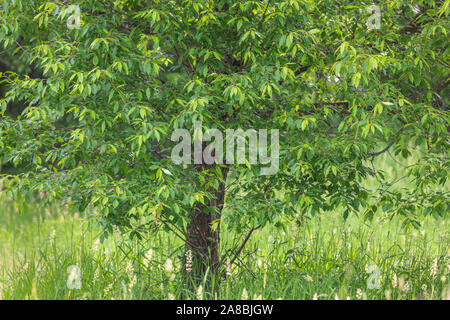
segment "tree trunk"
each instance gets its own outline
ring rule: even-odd
[[[191,292],[206,280],[204,288],[207,290],[216,290],[219,273],[220,261],[219,256],[220,234],[220,220],[225,198],[225,184],[228,168],[222,167],[223,180],[219,184],[218,191],[213,188],[207,190],[215,196],[204,205],[199,203],[195,204],[191,213],[190,221],[187,227],[186,242],[186,254],[184,260],[184,273],[187,287]],[[196,168],[197,170],[214,169],[214,165],[207,168],[204,165]],[[212,228],[213,222],[217,223],[217,228]]]

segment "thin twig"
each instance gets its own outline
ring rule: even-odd
[[[236,259],[243,249],[245,245],[248,241],[253,232],[261,227],[261,225],[257,226],[259,227],[252,227],[252,228],[237,251],[236,252],[233,258],[231,259],[230,264],[231,266],[233,263]]]

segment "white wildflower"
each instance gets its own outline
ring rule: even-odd
[[[55,240],[56,236],[56,231],[57,230],[53,229],[49,237],[50,242],[53,242]]]
[[[255,293],[253,297],[253,300],[262,300],[262,295],[258,295]]]
[[[193,261],[193,257],[191,249],[186,252],[185,259],[186,257],[185,267],[187,273],[188,271],[188,273],[192,272]]]
[[[202,285],[200,285],[197,290],[197,298],[198,300],[202,300],[203,298],[203,289]]]
[[[438,258],[434,259],[430,267],[430,274],[433,278],[437,275],[438,271],[438,259],[436,259]]]
[[[130,281],[129,284],[128,288],[131,292],[132,289],[135,285],[137,281],[137,278],[134,272],[134,268],[131,262],[132,261],[128,261],[127,265],[126,272]]]
[[[146,268],[147,268],[152,258],[153,254],[153,250],[151,247],[147,252],[144,257],[144,264]]]
[[[427,285],[425,284],[423,284],[421,288],[423,293],[423,295],[425,298],[426,299],[428,298]]]
[[[232,272],[231,267],[230,260],[231,259],[227,258],[226,265],[226,275],[228,276],[232,276]]]
[[[392,287],[395,288],[397,287],[398,283],[398,281],[397,276],[394,272],[392,282]]]
[[[398,284],[399,289],[401,292],[405,292],[405,293],[409,291],[410,289],[410,285],[408,281],[405,281],[403,277],[400,277]]]
[[[319,294],[315,293],[313,297],[313,300],[317,300],[322,297],[326,297],[329,295],[325,294]]]
[[[167,273],[171,273],[174,270],[172,260],[169,258],[165,261],[164,268]]]
[[[314,281],[312,277],[308,275],[304,276],[304,279],[308,282],[313,282]]]
[[[105,287],[104,291],[104,295],[105,297],[109,296],[110,293],[112,289],[113,285],[113,283],[111,283],[106,287]]]
[[[248,300],[248,293],[246,289],[247,288],[244,288],[242,293],[241,300]]]
[[[356,297],[357,299],[361,299],[363,295],[363,293],[361,289],[359,287],[356,292]]]

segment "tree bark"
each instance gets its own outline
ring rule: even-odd
[[[228,167],[221,167],[223,179],[219,184],[218,191],[213,188],[208,190],[214,197],[204,205],[199,203],[195,204],[191,213],[190,221],[187,227],[186,240],[186,252],[191,254],[186,254],[184,260],[184,271],[187,287],[191,292],[206,280],[204,285],[205,290],[216,290],[219,276],[220,258],[219,260],[220,232],[220,221],[225,199],[225,183],[228,171]],[[198,170],[214,169],[214,166],[203,166],[195,168]],[[218,219],[217,229],[212,230],[212,223]]]

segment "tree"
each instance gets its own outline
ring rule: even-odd
[[[447,40],[449,1],[378,1],[381,17],[366,8],[366,2],[341,0],[306,1],[148,0],[54,2],[31,0],[1,1],[0,42],[11,54],[31,63],[42,71],[41,78],[8,72],[2,73],[2,83],[9,87],[1,102],[0,157],[23,168],[20,174],[3,174],[4,188],[22,204],[26,190],[46,192],[46,201],[67,197],[82,210],[92,205],[106,231],[116,224],[135,237],[162,229],[169,230],[184,240],[192,255],[194,269],[190,277],[195,280],[208,274],[217,280],[224,258],[233,263],[254,230],[269,223],[283,227],[297,215],[315,214],[340,207],[345,208],[345,214],[363,212],[369,219],[377,209],[404,216],[406,224],[419,225],[418,214],[444,215],[448,208],[448,192],[444,187],[448,176],[448,112],[449,52]],[[170,157],[176,142],[170,139],[175,129],[187,129],[193,137],[195,121],[201,121],[204,129],[279,129],[279,168],[275,175],[260,175],[261,164],[242,163],[234,164],[175,164]],[[416,183],[412,190],[391,189],[393,181],[373,165],[373,158],[388,151],[407,158],[414,149],[419,153],[419,160],[408,168],[408,176]],[[239,246],[220,254],[220,231],[222,225],[247,235]],[[18,118],[5,113],[6,107],[14,101],[21,101],[27,106]],[[360,183],[370,175],[381,181],[378,190],[368,190]],[[380,18],[380,29],[365,24]]]

